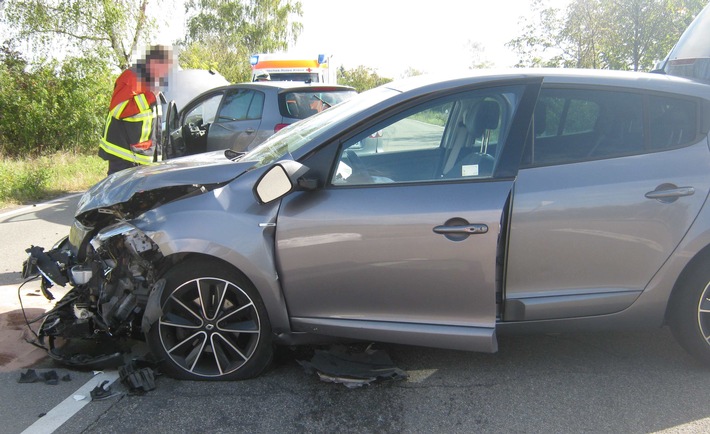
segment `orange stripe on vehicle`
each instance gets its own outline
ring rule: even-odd
[[[253,68],[254,69],[286,68],[309,68],[307,67],[316,68],[320,67],[317,60],[265,60],[257,63]]]

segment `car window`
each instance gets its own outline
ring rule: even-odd
[[[243,156],[241,161],[252,161],[259,167],[270,164],[279,159],[289,156],[295,160],[309,151],[311,142],[318,141],[318,135],[327,134],[329,130],[336,130],[351,117],[400,93],[387,87],[378,87],[357,95],[353,98],[340,104],[335,107],[303,120],[281,130],[267,139],[261,144]]]
[[[201,125],[213,123],[222,97],[221,93],[210,97],[204,100],[188,111],[185,116],[183,124],[190,124]]]
[[[663,96],[650,96],[649,101],[650,145],[650,150],[658,150],[669,149],[693,142],[697,135],[697,105],[695,101],[691,100],[667,97]]]
[[[539,98],[535,113],[534,136],[533,148],[529,151],[535,165],[558,164],[632,154],[643,150],[643,97],[637,93],[631,93],[582,89],[543,89]]]
[[[263,92],[256,91],[253,98],[248,110],[247,115],[247,119],[260,119],[262,116],[264,105],[265,96]]]
[[[256,91],[248,89],[238,89],[226,95],[218,116],[218,122],[225,122],[241,120],[256,119],[260,119],[262,114],[264,102],[264,96],[263,92]]]
[[[346,90],[311,90],[310,89],[285,92],[279,96],[282,116],[300,119],[304,119],[322,111],[354,96],[357,92]]]
[[[502,146],[522,91],[522,86],[515,86],[471,92],[424,105],[399,114],[357,135],[342,145],[337,164],[331,179],[333,185],[359,185],[407,182],[490,178],[501,153]]]
[[[690,143],[696,137],[697,109],[695,101],[668,96],[653,95],[646,98],[640,93],[605,90],[583,89],[543,89],[536,106],[534,120],[534,138],[528,145],[524,159],[527,164],[538,165],[560,164],[616,157],[672,148]],[[648,129],[644,126],[645,112],[648,112]]]

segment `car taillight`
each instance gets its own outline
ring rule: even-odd
[[[280,124],[276,124],[274,128],[274,133],[275,133],[284,128],[288,126],[290,124],[282,123],[278,123]]]

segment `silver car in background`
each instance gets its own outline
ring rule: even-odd
[[[329,108],[356,95],[356,90],[347,86],[286,81],[278,82],[266,82],[241,83],[213,88],[197,96],[178,111],[178,105],[169,105],[166,122],[167,130],[163,145],[166,159],[216,150],[230,149],[236,152],[243,152],[253,149],[273,134],[293,123],[306,118]]]
[[[26,275],[42,273],[45,288],[57,283],[73,287],[46,319],[39,332],[46,340],[145,337],[167,374],[184,379],[242,379],[258,375],[270,362],[274,344],[311,343],[333,337],[495,353],[498,333],[610,330],[669,325],[680,343],[703,363],[710,364],[710,209],[706,204],[710,187],[710,86],[673,77],[643,73],[538,69],[480,73],[454,78],[417,77],[368,91],[279,132],[247,154],[209,153],[115,173],[91,189],[81,200],[69,237],[50,252],[36,247],[26,265]],[[377,134],[381,140],[377,152],[363,151],[362,141]],[[61,349],[52,344],[54,357],[64,361]]]

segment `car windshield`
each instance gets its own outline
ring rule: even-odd
[[[335,126],[346,119],[361,111],[397,94],[397,91],[384,87],[379,87],[356,96],[334,107],[291,125],[272,136],[260,145],[245,155],[240,161],[252,161],[257,163],[255,167],[260,167],[281,159],[285,156],[293,153],[316,137],[323,129]]]

